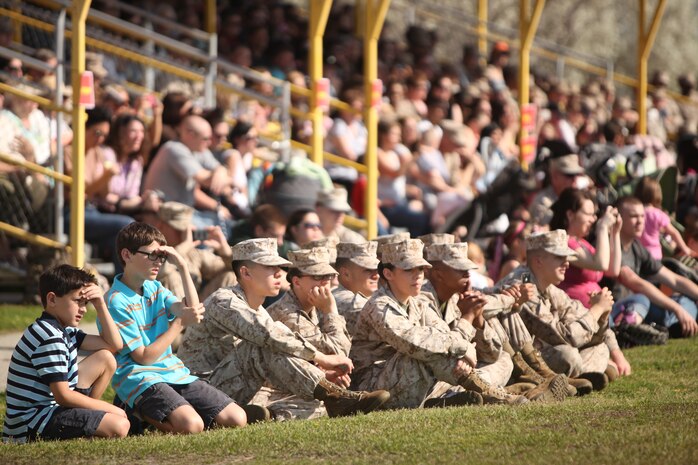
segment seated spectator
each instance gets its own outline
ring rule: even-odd
[[[679,255],[691,255],[698,256],[686,243],[678,230],[673,226],[669,217],[661,208],[662,202],[662,194],[661,187],[657,181],[648,177],[643,177],[637,185],[635,189],[634,195],[643,203],[645,211],[645,225],[644,230],[640,238],[640,242],[649,252],[652,257],[657,260],[661,260],[663,256],[660,237],[667,235],[671,238],[673,243],[676,247],[676,253]]]
[[[416,168],[413,156],[409,149],[401,144],[401,128],[397,122],[381,121],[378,126],[378,147],[377,151],[379,175],[378,182],[378,196],[381,211],[392,227],[408,228],[412,236],[416,237],[426,233],[429,228],[429,216],[424,210],[421,201],[421,190],[415,185],[407,183],[407,174]]]
[[[552,213],[551,206],[557,200],[559,195],[565,188],[574,187],[578,176],[584,175],[584,169],[580,166],[577,154],[570,154],[548,160],[548,173],[549,185],[535,195],[529,209],[533,223],[540,226],[547,226],[552,218]]]
[[[336,187],[332,190],[324,191],[319,191],[316,206],[316,211],[322,226],[322,232],[325,237],[333,237],[337,238],[339,242],[351,242],[356,243],[365,242],[366,240],[362,235],[344,226],[344,220],[347,213],[351,212],[351,207],[347,201],[347,191],[342,187]]]
[[[208,148],[212,132],[210,124],[200,116],[192,115],[184,119],[179,128],[179,141],[169,141],[161,147],[150,166],[143,183],[143,191],[162,191],[165,201],[175,201],[196,208],[192,219],[195,226],[199,228],[215,225],[222,226],[227,235],[229,228],[227,224],[232,217],[230,211],[220,203],[219,197],[230,194],[232,187],[232,180],[228,175],[226,168],[215,159]],[[201,188],[207,189],[212,195],[205,194]]]
[[[695,302],[698,298],[698,286],[688,279],[674,273],[652,258],[647,249],[638,241],[644,229],[645,216],[643,203],[635,197],[627,196],[619,199],[616,204],[622,219],[622,227],[620,233],[622,251],[621,268],[619,276],[613,287],[614,297],[616,301],[611,316],[612,323],[631,307],[633,320],[628,323],[656,323],[668,328],[672,337],[686,337],[695,336],[698,332],[698,325],[695,320],[698,312]],[[663,284],[676,293],[670,299],[654,283]]]
[[[37,103],[31,100],[15,95],[9,94],[5,96],[4,109],[0,111],[16,132],[30,143],[33,150],[33,159],[36,164],[45,165],[49,163],[51,155],[51,143],[50,124],[49,120],[39,107]],[[24,84],[13,86],[18,90],[28,94],[37,96],[41,93],[37,88]]]
[[[289,218],[286,224],[286,229],[285,240],[291,243],[291,250],[296,250],[311,241],[320,239],[324,236],[322,230],[322,225],[318,216],[315,210],[303,208],[295,211]]]
[[[550,225],[551,230],[564,229],[568,235],[568,247],[576,252],[576,259],[570,262],[571,266],[559,286],[571,297],[582,302],[585,307],[589,308],[590,294],[601,292],[601,288],[598,283],[604,275],[613,278],[618,276],[621,261],[620,236],[621,220],[616,209],[609,206],[597,222],[596,205],[590,192],[568,187],[563,191],[560,197],[552,207],[553,215]],[[586,240],[595,225],[596,248]]]
[[[493,280],[498,281],[505,277],[512,271],[521,265],[525,265],[526,261],[526,238],[531,234],[533,229],[529,223],[523,220],[514,220],[510,224],[505,233],[497,238],[494,243],[494,250],[492,254],[492,262],[489,268],[490,276]]]
[[[145,136],[145,126],[142,120],[133,114],[126,113],[117,117],[113,124],[106,142],[107,146],[99,149],[105,171],[111,175],[108,185],[102,185],[100,191],[95,192],[95,197],[99,199],[99,207],[104,211],[133,215],[143,211],[157,211],[160,201],[158,195],[152,191],[146,191],[140,194],[144,165],[144,161],[150,150],[148,142]]]
[[[367,130],[363,123],[361,113],[363,106],[363,95],[359,89],[347,89],[343,94],[343,100],[351,106],[353,110],[341,110],[335,119],[326,139],[325,150],[330,153],[334,154],[352,161],[357,161],[363,156],[366,150],[367,136]],[[353,168],[329,163],[326,168],[332,180],[346,187],[350,194],[359,173]]]

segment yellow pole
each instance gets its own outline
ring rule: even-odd
[[[313,131],[311,138],[311,158],[313,162],[322,165],[323,161],[323,110],[317,107],[317,86],[318,82],[323,76],[323,38],[328,18],[332,3],[332,0],[310,0],[310,20],[309,74],[312,88],[311,103],[311,107],[310,111]]]
[[[364,36],[364,89],[365,93],[364,114],[364,120],[367,130],[367,145],[365,155],[365,163],[367,167],[367,185],[365,195],[365,216],[367,223],[367,235],[370,240],[377,236],[377,184],[378,176],[377,147],[378,139],[377,135],[378,115],[378,110],[373,104],[373,83],[377,78],[378,52],[377,47],[378,41],[391,0],[366,0],[365,7],[366,32]]]
[[[71,16],[72,16],[72,47],[71,80],[74,98],[72,119],[73,135],[72,149],[73,179],[71,190],[71,204],[70,241],[72,252],[72,265],[82,267],[84,263],[84,207],[85,203],[84,180],[85,125],[86,119],[86,114],[84,110],[79,104],[79,100],[81,89],[81,75],[85,69],[85,46],[86,18],[92,0],[73,0]]]
[[[487,24],[488,20],[488,0],[478,0],[478,24],[477,28],[478,40],[478,48],[480,56],[481,65],[486,66],[487,58],[487,40],[488,28]]]
[[[19,44],[23,43],[22,42],[22,32],[23,24],[19,21],[15,20],[11,22],[13,28],[12,37],[13,41]],[[15,0],[13,3],[11,8],[15,13],[20,14],[22,13],[21,8],[21,1]]]
[[[217,15],[216,0],[206,0],[205,11],[205,28],[206,32],[210,34],[217,32]]]
[[[534,10],[529,20],[529,0],[520,0],[520,26],[519,75],[519,107],[523,110],[524,105],[528,104],[530,100],[530,55],[534,36],[535,36],[545,3],[545,0],[535,0]],[[523,117],[523,111],[521,111],[521,121],[519,135],[520,146],[524,136]],[[521,164],[523,169],[527,169],[526,161],[521,157]],[[524,152],[520,149],[522,156]]]
[[[666,0],[660,0],[654,13],[648,32],[646,34],[646,0],[639,0],[639,23],[638,27],[639,35],[638,66],[638,83],[637,94],[639,118],[637,132],[643,135],[647,134],[647,101],[648,79],[648,60],[666,5]]]

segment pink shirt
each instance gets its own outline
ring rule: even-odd
[[[580,301],[585,307],[589,308],[589,292],[597,292],[601,290],[599,283],[603,276],[603,272],[579,268],[571,264],[566,273],[564,281],[558,286],[563,290],[572,298]],[[587,240],[568,237],[568,246],[574,250],[581,248],[585,249],[587,253],[592,255],[597,251]]]
[[[641,244],[649,251],[651,256],[658,260],[662,260],[662,249],[660,239],[661,230],[667,227],[670,223],[670,217],[662,210],[650,205],[645,205],[645,227],[642,235],[640,239]]]

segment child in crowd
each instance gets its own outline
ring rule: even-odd
[[[654,179],[647,177],[643,177],[640,181],[635,190],[635,196],[644,204],[645,210],[645,228],[640,240],[642,244],[650,253],[653,258],[658,260],[662,260],[662,248],[660,242],[660,237],[664,234],[668,235],[676,246],[676,251],[678,255],[688,255],[690,256],[695,254],[687,244],[677,229],[672,225],[669,216],[661,208],[663,198],[660,184]]]
[[[117,327],[109,314],[95,277],[84,270],[67,265],[60,265],[44,272],[39,279],[39,290],[44,311],[40,317],[27,328],[14,350],[10,363],[7,384],[7,408],[3,430],[3,441],[22,443],[38,439],[69,439],[81,437],[126,437],[130,424],[123,410],[100,399],[110,381],[115,369],[114,352],[121,349],[123,345]],[[76,327],[87,311],[86,306],[88,302],[93,304],[102,328],[99,335],[87,335]],[[94,352],[78,364],[77,357],[78,349]]]
[[[120,259],[124,267],[124,273],[116,276],[112,287],[106,296],[110,312],[120,329],[124,347],[117,355],[117,368],[114,376],[113,385],[118,396],[134,414],[162,431],[183,434],[197,433],[213,425],[228,426],[244,426],[247,422],[245,411],[226,395],[191,374],[178,357],[173,354],[171,344],[185,326],[199,324],[203,316],[203,306],[199,301],[186,261],[174,248],[168,246],[165,238],[161,232],[148,224],[137,222],[124,227],[117,236],[116,244]],[[167,260],[177,267],[183,284],[185,300],[180,301],[156,279],[161,266]]]

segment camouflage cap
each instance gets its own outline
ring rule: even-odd
[[[289,266],[291,263],[278,255],[277,242],[276,238],[258,238],[241,241],[232,247],[233,261],[241,261],[239,260],[250,261],[261,265],[272,266]]]
[[[407,270],[419,267],[432,267],[423,257],[423,251],[424,245],[420,239],[410,239],[397,243],[392,243],[384,245],[381,261],[385,264],[390,264],[396,267]]]
[[[418,237],[424,243],[425,247],[435,244],[452,244],[456,243],[455,236],[451,234],[441,233],[433,233],[424,235]]]
[[[374,240],[378,243],[377,250],[377,254],[381,256],[384,246],[388,244],[402,242],[410,239],[410,235],[409,232],[402,232],[398,233],[379,236]]]
[[[456,270],[462,271],[466,271],[478,268],[478,266],[468,258],[468,244],[464,242],[460,243],[448,244],[447,243],[433,244],[426,247],[426,257],[429,262],[434,262],[439,261]]]
[[[352,209],[347,200],[348,196],[347,190],[343,187],[336,187],[333,189],[318,192],[317,205],[323,206],[331,210],[341,212],[350,212]]]
[[[180,231],[185,231],[191,224],[191,220],[194,210],[193,208],[181,203],[173,201],[162,203],[157,213],[159,218],[173,228]]]
[[[337,257],[337,250],[336,248],[339,242],[339,237],[332,235],[334,236],[329,236],[309,242],[303,245],[301,249],[311,249],[317,247],[323,247],[328,249],[330,257],[329,263],[336,263]]]
[[[328,249],[324,247],[315,247],[310,249],[304,249],[288,252],[288,257],[291,262],[291,267],[299,270],[302,274],[307,275],[316,276],[332,274],[337,274],[337,272],[330,264],[330,255]]]
[[[530,235],[526,240],[526,247],[527,251],[532,250],[543,250],[557,256],[576,257],[576,252],[568,246],[568,237],[566,231],[562,229],[558,229],[553,231]]]
[[[380,261],[376,256],[377,246],[377,242],[373,241],[362,243],[339,243],[337,246],[337,257],[349,259],[353,263],[363,268],[371,270],[376,270]]]

